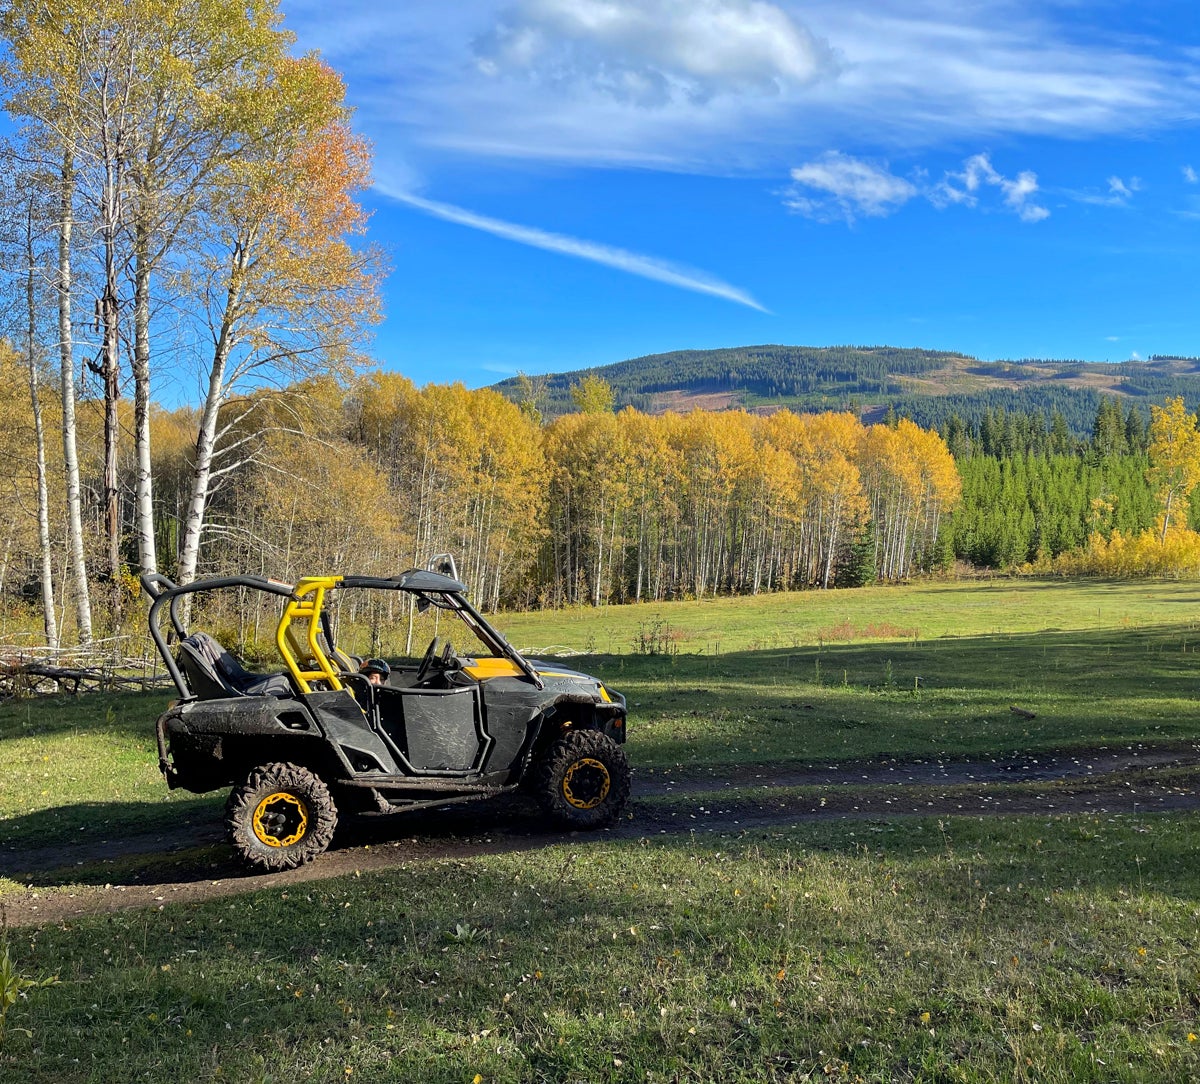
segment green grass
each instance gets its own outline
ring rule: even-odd
[[[1200,674],[1200,630],[1191,589],[1176,583],[989,581],[975,584],[928,584],[898,588],[761,596],[757,598],[505,617],[498,623],[522,646],[588,647],[604,652],[572,661],[626,693],[630,703],[630,755],[638,768],[703,768],[734,764],[797,764],[886,756],[902,757],[1002,755],[1025,749],[1066,749],[1105,744],[1183,740],[1200,738],[1200,714],[1194,700]],[[0,704],[0,845],[57,845],[156,829],[190,816],[213,816],[221,799],[168,792],[158,772],[152,727],[168,696],[156,692]],[[646,655],[632,653],[640,629],[661,620],[660,640],[678,653]],[[863,638],[888,626],[908,631],[901,639]],[[1014,704],[1037,715],[1028,721],[1008,710]]]
[[[588,837],[525,853],[414,865],[385,873],[260,892],[236,899],[95,918],[10,935],[13,958],[25,974],[62,980],[15,1008],[0,1068],[25,1081],[237,1080],[506,1081],[795,1081],[808,1079],[962,1081],[1164,1081],[1196,1078],[1200,959],[1194,931],[1200,914],[1199,818],[1012,818],[815,825],[735,836],[703,835],[618,842]]]
[[[927,641],[939,638],[1064,630],[1134,629],[1167,623],[1192,629],[1194,642],[1200,644],[1194,588],[1178,582],[998,580],[931,582],[902,586],[880,586],[826,592],[812,591],[686,602],[600,607],[499,615],[494,621],[521,650],[556,647],[610,654],[631,653],[639,634],[661,619],[670,627],[673,643],[681,653],[715,655],[737,651],[816,646],[839,638],[839,630],[889,626],[906,631],[897,638]]]
[[[213,799],[199,799],[185,792],[169,793],[158,769],[153,724],[169,699],[164,693],[128,693],[11,701],[0,707],[0,847],[81,843],[170,826],[195,808],[211,804]]]
[[[8,932],[12,959],[23,976],[62,979],[13,1006],[0,1055],[0,1077],[33,1081],[228,1080],[555,1081],[1175,1081],[1200,1077],[1200,953],[1195,936],[1200,913],[1200,813],[1134,816],[1040,816],[810,823],[733,835],[582,836],[512,854],[408,865],[389,872],[293,886],[195,905],[127,912]],[[639,770],[700,775],[734,764],[827,765],[869,757],[1002,756],[1016,751],[1196,741],[1199,631],[1191,588],[1174,583],[1083,584],[994,581],[506,617],[497,622],[520,646],[591,649],[572,665],[597,673],[631,700],[630,755]],[[152,693],[0,705],[0,848],[48,849],[217,817],[222,796],[169,795],[158,774],[151,725],[167,697]],[[104,877],[171,875],[167,858],[118,860]],[[43,891],[71,891],[71,870],[42,878]],[[664,808],[706,799],[695,793],[656,800]],[[648,631],[667,654],[636,654]]]

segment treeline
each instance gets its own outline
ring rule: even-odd
[[[1149,463],[1145,454],[1114,454],[1102,458],[1081,454],[1022,453],[1011,456],[996,457],[979,454],[956,460],[963,479],[964,500],[953,518],[951,545],[957,557],[977,567],[1002,569],[1034,562],[1043,557],[1055,557],[1085,545],[1094,532],[1106,537],[1115,529],[1130,534],[1153,526],[1158,507],[1146,476]]]
[[[940,430],[955,458],[963,480],[963,501],[953,517],[951,543],[956,557],[977,567],[1004,568],[1029,565],[1048,568],[1055,559],[1087,549],[1098,560],[1110,539],[1129,539],[1155,527],[1163,513],[1162,483],[1150,454],[1155,432],[1150,413],[1158,414],[1158,432],[1165,432],[1169,418],[1182,427],[1195,424],[1195,416],[1185,415],[1182,400],[1174,400],[1173,415],[1156,406],[1145,413],[1139,404],[1120,405],[1114,398],[1102,397],[1085,440],[1072,436],[1062,415],[1055,413],[1048,427],[1041,413],[1015,414],[999,409],[987,412],[975,426],[954,415]],[[1200,524],[1200,511],[1189,498],[1175,520],[1181,527]],[[1073,560],[1056,566],[1081,571],[1085,565]],[[1160,552],[1155,569],[1161,573],[1169,563]]]
[[[935,429],[954,442],[955,456],[980,452],[991,455],[1011,455],[1021,453],[1074,452],[1090,444],[1098,412],[1120,411],[1123,425],[1130,412],[1144,433],[1149,425],[1149,402],[1142,400],[1121,400],[1094,390],[1040,385],[1016,390],[1002,388],[976,394],[892,399],[883,413],[908,417],[924,427]],[[1184,390],[1176,390],[1193,408],[1200,405],[1200,379]]]
[[[246,395],[227,404],[195,570],[200,576],[252,572],[291,580],[321,571],[389,575],[449,550],[476,600],[488,608],[641,601],[894,581],[963,561],[989,569],[1033,565],[1049,571],[1137,565],[1158,571],[1176,555],[1200,552],[1196,539],[1183,538],[1200,462],[1196,420],[1177,399],[1149,421],[1108,399],[1096,413],[1090,438],[1058,448],[1036,418],[994,413],[978,427],[951,428],[950,437],[964,449],[956,464],[944,436],[899,417],[872,426],[845,412],[755,415],[740,411],[653,415],[611,408],[611,392],[600,382],[576,386],[577,411],[546,422],[492,390],[436,385],[418,389],[400,374],[376,372],[344,382],[327,375]],[[12,467],[4,476],[7,516],[0,529],[0,611],[37,602],[49,584],[59,622],[70,618],[65,483],[60,446],[47,444],[49,567],[39,546],[33,418],[19,397],[0,402],[0,453]],[[184,530],[193,495],[197,409],[151,410],[154,538],[161,569],[174,578],[185,574]],[[107,568],[103,400],[77,403],[85,562],[96,577]],[[125,612],[137,614],[136,455],[118,461]],[[0,351],[0,380],[20,381],[24,364],[12,351]],[[40,387],[44,425],[58,424],[58,388]],[[133,411],[122,402],[120,422],[128,425]]]
[[[544,423],[493,391],[434,385],[419,389],[397,374],[376,373],[354,382],[346,393],[331,381],[306,385],[301,395],[254,413],[262,447],[212,500],[203,572],[218,573],[249,565],[289,579],[319,569],[388,573],[425,561],[433,552],[452,551],[475,598],[488,607],[651,600],[822,585],[857,574],[858,581],[903,578],[949,556],[939,545],[945,516],[959,500],[959,476],[941,438],[910,423],[868,427],[846,414],[755,416],[740,412],[651,415],[597,408]],[[178,514],[164,508],[167,524]],[[262,431],[268,413],[276,423]]]
[[[645,415],[632,410],[573,413],[544,424],[494,391],[434,385],[419,389],[397,374],[374,373],[344,385],[330,378],[312,379],[279,392],[262,390],[230,404],[219,448],[225,468],[210,490],[196,573],[209,575],[248,571],[289,579],[324,571],[391,574],[449,550],[474,596],[487,607],[649,600],[899,579],[949,560],[946,519],[960,498],[959,475],[941,437],[911,424],[866,426],[849,414],[755,416],[742,412]],[[191,498],[195,410],[152,412],[155,535],[161,570],[174,577],[183,558],[182,537]],[[32,515],[32,475],[12,478],[11,507],[24,510],[8,520],[0,587],[9,598],[36,599],[41,576]],[[104,568],[102,404],[85,403],[80,424],[89,566]],[[128,569],[136,570],[134,460],[121,460],[121,521]],[[22,463],[32,437],[15,405],[7,429],[12,458]],[[53,573],[61,613],[66,553],[55,545]],[[61,539],[64,522],[56,510],[50,534]],[[58,477],[59,461],[52,455],[49,474]],[[61,509],[56,481],[51,506]]]
[[[736,391],[767,399],[807,399],[818,395],[838,401],[853,394],[885,395],[896,389],[891,374],[919,374],[944,366],[951,359],[962,359],[962,355],[937,351],[879,346],[837,346],[824,348],[768,345],[709,350],[686,350],[650,355],[596,368],[590,372],[613,388],[616,404],[648,407],[654,393],[677,389],[695,393]],[[580,378],[578,371],[538,378],[538,408],[549,417],[571,411],[571,388]],[[516,378],[498,383],[497,389],[518,401],[527,391]]]

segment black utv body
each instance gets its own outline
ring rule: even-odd
[[[571,828],[593,828],[610,824],[623,810],[629,794],[629,768],[624,752],[626,699],[590,676],[522,657],[467,601],[465,586],[450,576],[416,568],[393,578],[350,576],[307,577],[294,585],[254,576],[214,578],[178,586],[162,575],[143,575],[142,584],[151,598],[149,630],[181,697],[156,721],[160,766],[170,787],[199,792],[233,786],[226,811],[230,840],[245,864],[262,872],[290,868],[312,859],[328,846],[340,811],[386,813],[486,797],[522,786],[532,792],[550,818]],[[326,601],[349,588],[407,593],[422,613],[430,608],[462,621],[491,654],[463,658],[435,635],[419,665],[392,668],[384,684],[373,684],[358,660],[336,647]],[[183,628],[179,603],[188,594],[243,587],[278,596],[284,606],[275,641],[287,668],[275,674],[251,674],[208,633]],[[172,655],[162,624],[164,608],[178,645]]]

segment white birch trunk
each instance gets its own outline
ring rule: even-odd
[[[220,330],[216,340],[208,385],[196,441],[191,488],[179,558],[178,581],[181,586],[195,579],[210,483],[220,410],[226,394],[226,373],[232,349],[233,326],[240,301],[240,286],[245,268],[246,249],[239,246],[235,251]],[[185,596],[185,602],[192,596]]]
[[[71,249],[73,222],[74,170],[70,155],[64,155],[60,178],[60,196],[58,270],[58,310],[61,396],[62,400],[62,429],[66,483],[67,522],[69,561],[75,597],[78,638],[83,645],[92,641],[92,622],[89,585],[84,554],[81,503],[81,491],[76,432],[74,364],[72,346],[71,295]]]
[[[48,648],[55,649],[60,645],[53,584],[53,566],[49,522],[49,506],[44,429],[40,400],[36,350],[37,313],[33,235],[32,203],[26,220],[25,243],[27,263],[26,297],[27,307],[27,359],[32,412],[36,439],[36,468],[38,531],[41,571],[41,589],[44,629]]]

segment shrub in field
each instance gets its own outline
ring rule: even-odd
[[[684,635],[678,630],[673,629],[669,623],[658,614],[649,622],[641,622],[633,641],[635,652],[640,655],[678,654],[678,642]]]
[[[1127,535],[1116,529],[1108,539],[1099,534],[1092,534],[1084,547],[1062,554],[1050,561],[1031,567],[1035,570],[1050,571],[1062,575],[1096,575],[1118,577],[1159,576],[1186,577],[1200,576],[1200,534],[1187,528],[1171,526],[1165,531],[1153,530]]]

